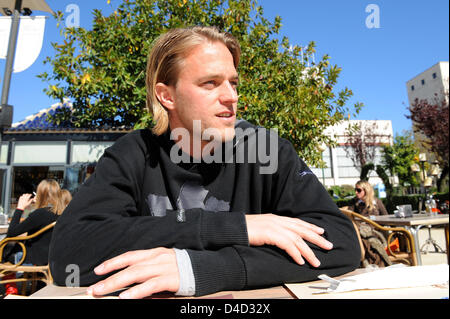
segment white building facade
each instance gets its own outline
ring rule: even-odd
[[[434,65],[426,70],[422,72],[410,80],[406,82],[408,97],[409,105],[412,105],[415,99],[426,100],[430,103],[434,103],[435,95],[436,94],[440,95],[445,92],[449,92],[449,64],[448,60],[443,62],[439,62]]]
[[[426,100],[430,104],[439,104],[443,97],[448,104],[449,100],[448,94],[449,90],[449,61],[445,62],[439,62],[416,76],[410,80],[406,82],[409,105],[410,107],[417,98],[419,101]],[[428,153],[429,158],[433,159],[434,157],[426,146],[422,142],[428,140],[425,136],[419,132],[414,132],[414,137],[416,144],[422,152]],[[413,127],[414,129],[414,123],[412,123]]]
[[[373,136],[371,138],[371,146],[374,156],[373,163],[376,165],[382,164],[382,150],[384,146],[393,144],[393,135],[392,122],[389,120],[348,120],[331,127],[326,130],[326,134],[339,144],[335,147],[327,147],[323,153],[323,159],[327,166],[325,169],[315,168],[310,168],[313,172],[325,186],[344,185],[353,185],[360,179],[361,168],[353,162],[351,154],[352,150],[348,143],[348,130],[349,126],[359,125],[363,134],[369,130]],[[369,181],[373,186],[383,182],[373,170],[369,175]]]

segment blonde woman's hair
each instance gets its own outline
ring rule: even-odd
[[[156,95],[155,88],[157,83],[163,83],[167,85],[175,86],[177,82],[179,73],[181,69],[184,59],[193,48],[207,41],[212,42],[221,42],[228,48],[233,57],[234,65],[236,69],[238,68],[241,51],[239,43],[231,34],[225,32],[221,32],[215,27],[196,26],[194,27],[172,29],[158,37],[154,42],[147,61],[146,76],[146,88],[147,92],[146,105],[148,111],[152,114],[155,125],[152,129],[154,134],[160,135],[166,132],[169,126],[169,117],[168,112],[158,99]]]
[[[36,196],[35,207],[38,208],[49,207],[52,212],[59,215],[63,212],[64,208],[61,198],[60,187],[59,183],[55,180],[51,179],[47,179],[41,181],[38,186],[36,192]]]
[[[65,189],[61,189],[61,199],[64,209],[65,209],[72,199],[72,195],[69,190]]]
[[[369,182],[364,180],[361,180],[356,183],[356,186],[364,190],[365,194],[365,195],[363,199],[368,210],[369,211],[370,211],[376,208],[375,203],[375,195],[374,190],[370,183]]]

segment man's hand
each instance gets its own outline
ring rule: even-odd
[[[333,247],[332,243],[321,236],[324,232],[324,229],[296,218],[285,217],[272,214],[262,214],[258,215],[246,215],[247,228],[249,244],[254,246],[273,245],[285,250],[298,264],[303,265],[305,262],[303,256],[313,267],[317,267],[321,264],[310,248],[305,242],[305,240],[316,245],[321,248],[329,250]]]
[[[175,252],[173,249],[163,248],[156,248],[154,249],[131,251],[110,259],[95,268],[94,271],[97,275],[104,275],[116,270],[123,269],[111,276],[95,284],[88,288],[88,294],[95,295],[105,295],[136,283],[136,285],[126,290],[119,295],[120,298],[132,299],[143,298],[152,294],[164,291],[177,292],[179,288],[179,275]]]

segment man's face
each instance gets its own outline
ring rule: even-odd
[[[236,119],[237,104],[238,98],[237,91],[238,75],[233,62],[233,58],[230,52],[222,42],[206,42],[192,49],[184,60],[176,85],[171,88],[174,109],[170,110],[170,130],[180,127],[186,128],[194,139],[200,139],[193,133],[203,133],[205,129],[214,128],[220,137],[222,142],[230,140],[235,136],[234,127]],[[200,121],[201,132],[194,132],[193,120]],[[202,141],[203,146],[209,141]]]

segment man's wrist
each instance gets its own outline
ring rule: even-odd
[[[185,296],[191,296],[195,295],[195,278],[193,272],[191,261],[189,255],[186,250],[182,250],[173,248],[175,252],[179,273],[179,281],[180,283],[178,291],[177,290],[176,295]]]

